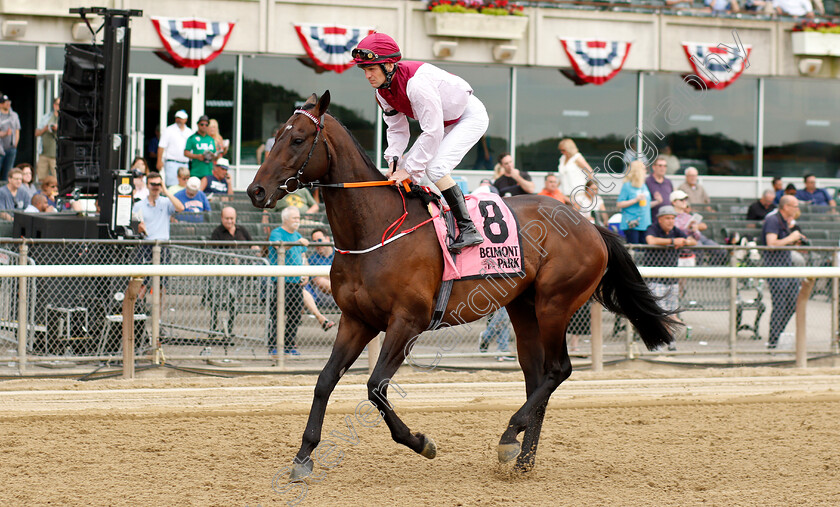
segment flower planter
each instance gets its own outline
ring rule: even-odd
[[[840,34],[834,33],[825,33],[809,31],[802,31],[798,32],[792,32],[792,47],[794,55],[836,56],[840,56]]]
[[[516,40],[522,38],[528,25],[528,16],[497,16],[483,14],[465,13],[429,12],[425,14],[426,30],[429,35],[456,37],[490,39]]]

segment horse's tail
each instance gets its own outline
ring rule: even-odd
[[[626,316],[639,332],[647,348],[653,350],[672,341],[672,330],[678,323],[669,316],[675,313],[663,310],[657,303],[657,299],[651,292],[638,270],[630,254],[625,247],[620,237],[612,231],[599,226],[598,229],[607,246],[608,254],[607,269],[593,297],[611,312]]]

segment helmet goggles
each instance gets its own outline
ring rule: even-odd
[[[361,48],[356,48],[352,50],[351,55],[353,57],[356,64],[362,65],[378,63],[391,58],[398,58],[402,54],[398,51],[394,53],[386,55],[379,55],[372,50]]]

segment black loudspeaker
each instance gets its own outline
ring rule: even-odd
[[[102,122],[104,106],[104,78],[105,72],[104,57],[100,46],[93,45],[67,44],[65,48],[65,62],[61,93],[61,101],[59,115],[57,157],[57,168],[59,191],[60,195],[67,195],[77,189],[82,193],[93,194],[98,193],[100,169],[100,159],[99,152],[102,139]]]

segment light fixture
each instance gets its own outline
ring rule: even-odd
[[[73,24],[71,30],[72,38],[77,41],[87,41],[91,40],[93,36],[90,29],[86,23],[82,22],[78,22]]]
[[[499,62],[504,61],[512,60],[515,56],[518,49],[516,45],[499,44],[494,46],[492,51],[494,60]]]
[[[449,58],[453,56],[456,49],[459,43],[452,41],[437,41],[433,43],[432,51],[435,57],[438,58]]]
[[[821,69],[823,64],[823,60],[819,58],[804,58],[799,61],[798,65],[800,74],[810,76],[815,76],[819,73]]]
[[[19,20],[6,20],[2,22],[2,36],[5,38],[19,38],[24,36],[25,34],[28,22]]]

